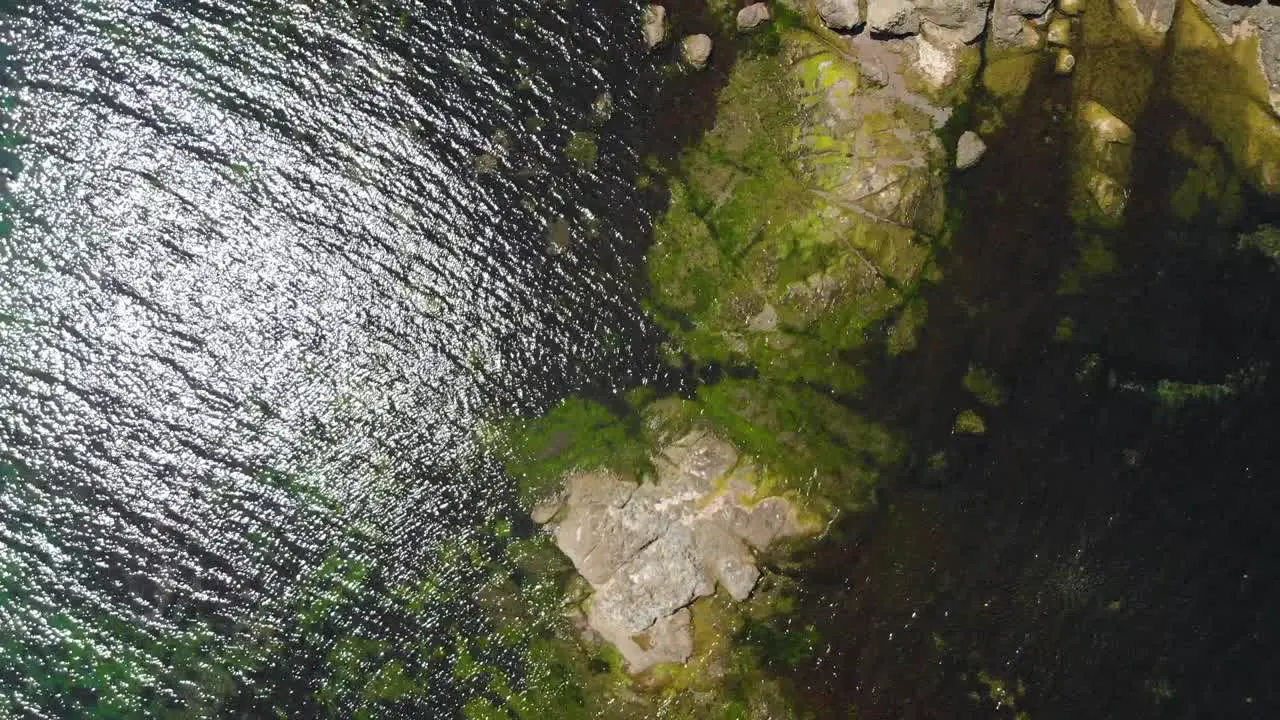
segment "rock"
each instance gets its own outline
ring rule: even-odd
[[[862,13],[859,0],[818,0],[816,7],[818,13],[824,24],[831,29],[840,30],[852,30],[863,23]]]
[[[644,10],[642,18],[642,34],[647,47],[653,49],[665,41],[667,32],[666,15],[666,8],[660,5],[650,4]]]
[[[710,37],[704,34],[696,34],[685,37],[681,42],[680,51],[682,61],[695,69],[703,69],[706,65],[712,50],[712,41]]]
[[[1055,62],[1055,73],[1062,76],[1070,75],[1073,71],[1076,64],[1076,60],[1073,54],[1065,48],[1059,48]]]
[[[760,577],[751,548],[763,549],[779,537],[805,532],[788,500],[769,497],[751,506],[743,504],[756,495],[754,480],[760,472],[749,462],[741,460],[736,447],[711,433],[694,430],[666,446],[652,458],[659,481],[638,485],[606,472],[577,473],[567,477],[563,505],[557,512],[565,518],[553,530],[555,541],[593,590],[588,599],[584,634],[594,633],[614,644],[627,660],[629,672],[638,673],[659,662],[683,662],[693,650],[686,606],[719,587],[738,602],[749,597]]]
[[[974,167],[981,160],[988,147],[978,134],[972,131],[966,131],[960,137],[957,143],[955,164],[957,169],[964,170]]]
[[[1050,45],[1065,46],[1070,45],[1071,37],[1071,21],[1067,18],[1063,17],[1059,17],[1054,19],[1049,23],[1047,33],[1047,40]]]
[[[1057,5],[1058,10],[1066,15],[1073,16],[1079,15],[1083,10],[1083,0],[1058,0]]]
[[[1051,4],[1051,0],[1011,0],[1004,6],[1007,12],[1014,13],[1028,18],[1043,16],[1048,10]]]
[[[871,31],[889,35],[900,36],[911,35],[919,32],[920,24],[920,18],[910,0],[867,0],[867,24]]]
[[[737,15],[737,27],[739,31],[743,31],[752,29],[769,20],[770,14],[767,5],[761,1],[741,8]]]
[[[933,37],[944,36],[949,43],[969,44],[975,41],[985,29],[992,0],[915,0],[915,8],[921,22],[933,26]]]
[[[1091,133],[1097,146],[1114,143],[1129,145],[1133,142],[1134,136],[1132,129],[1122,120],[1110,112],[1106,107],[1095,101],[1087,101],[1081,108],[1079,115]]]
[[[597,96],[590,106],[590,122],[594,125],[602,125],[606,123],[611,119],[614,108],[614,101],[611,93],[606,91]]]

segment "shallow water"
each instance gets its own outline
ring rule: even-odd
[[[194,714],[312,712],[334,638],[354,632],[402,638],[412,631],[376,616],[380,589],[427,576],[458,591],[423,616],[445,633],[468,628],[469,561],[444,562],[433,553],[510,511],[507,481],[477,447],[475,430],[497,414],[536,412],[569,391],[604,392],[657,379],[633,282],[637,242],[649,224],[633,188],[658,75],[631,40],[633,7],[628,2],[184,2],[29,2],[4,6],[8,166],[0,269],[0,546],[4,601],[0,610],[0,714],[53,717],[155,714],[166,707]],[[345,618],[295,644],[302,579],[334,573],[337,562],[379,575],[361,617]],[[447,715],[457,702],[446,664],[432,670],[432,692],[398,709],[418,717]],[[573,130],[598,133],[599,159],[588,170],[561,151]],[[592,118],[591,102],[606,91],[613,97],[612,119]],[[349,716],[342,699],[327,709]]]

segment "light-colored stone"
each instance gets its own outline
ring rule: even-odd
[[[987,150],[986,144],[978,134],[972,131],[965,131],[958,140],[956,151],[956,167],[960,170],[965,170],[976,166]]]
[[[966,44],[974,42],[984,31],[993,0],[915,0],[915,9],[923,26],[931,26],[933,30],[931,34],[935,37],[945,37],[948,42]]]
[[[874,32],[897,36],[915,35],[920,30],[920,17],[913,3],[909,0],[867,0],[867,24],[870,30]]]
[[[685,37],[681,42],[680,47],[681,58],[684,63],[695,69],[702,69],[706,66],[712,51],[712,41],[710,37],[704,34],[696,34]]]
[[[820,18],[827,27],[837,30],[851,30],[859,26],[863,23],[862,13],[859,0],[817,0],[816,8]]]
[[[662,5],[650,4],[644,9],[642,17],[642,36],[647,47],[653,49],[665,41],[667,32],[666,9]]]
[[[658,477],[657,483],[635,484],[606,472],[580,472],[566,478],[563,505],[554,516],[564,518],[553,530],[556,543],[594,590],[587,600],[584,634],[594,633],[615,645],[627,660],[629,672],[640,672],[659,662],[681,662],[689,656],[692,646],[685,608],[696,599],[711,594],[718,585],[734,600],[745,600],[761,577],[751,548],[764,549],[777,538],[807,532],[787,499],[770,497],[753,504],[759,470],[741,457],[734,446],[714,434],[695,430],[669,444],[652,458]]]
[[[1075,16],[1083,12],[1084,6],[1083,0],[1057,0],[1057,9],[1064,14],[1070,16]]]
[[[752,29],[769,20],[770,18],[770,13],[767,5],[762,2],[757,2],[742,8],[738,12],[736,21],[738,30],[743,31]]]

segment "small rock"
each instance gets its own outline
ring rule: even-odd
[[[1047,34],[1048,41],[1051,45],[1066,46],[1070,44],[1071,36],[1071,24],[1069,19],[1064,17],[1060,17],[1052,20],[1049,24]]]
[[[704,34],[695,34],[684,38],[681,42],[680,51],[682,61],[695,69],[703,69],[706,65],[712,50],[712,41],[710,37]]]
[[[770,19],[770,14],[767,5],[762,2],[758,2],[740,9],[737,15],[737,27],[740,32],[754,28]]]
[[[652,4],[645,8],[642,19],[642,31],[644,40],[648,48],[653,49],[665,41],[667,32],[666,17],[666,8],[660,5]]]
[[[1072,16],[1079,15],[1083,10],[1083,0],[1058,0],[1057,5],[1058,9],[1064,14]]]
[[[1095,101],[1088,101],[1081,107],[1080,116],[1092,133],[1099,145],[1114,143],[1121,144],[1129,144],[1133,142],[1134,136],[1132,129],[1122,120],[1110,112],[1106,107]]]
[[[1059,75],[1066,76],[1072,73],[1076,64],[1076,60],[1073,54],[1065,48],[1060,48],[1055,63],[1055,72]]]
[[[897,36],[911,35],[919,32],[920,26],[920,19],[913,4],[908,0],[868,0],[868,13],[867,22],[870,29],[874,32]]]
[[[611,93],[606,91],[601,93],[591,104],[590,113],[590,120],[593,125],[602,125],[608,122],[612,115],[614,107],[614,102]]]
[[[956,150],[956,168],[960,170],[966,170],[976,165],[981,160],[988,147],[978,134],[972,131],[966,131],[959,138]]]
[[[859,0],[817,0],[817,11],[824,24],[829,28],[839,30],[851,30],[862,24],[863,20]]]

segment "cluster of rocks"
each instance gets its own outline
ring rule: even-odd
[[[757,468],[729,443],[709,432],[694,431],[665,447],[653,457],[657,482],[636,483],[607,472],[581,472],[566,478],[563,496],[534,508],[534,521],[550,524],[557,544],[593,589],[582,621],[584,631],[614,644],[626,660],[629,672],[639,673],[658,663],[687,661],[693,651],[689,604],[721,588],[736,601],[746,600],[760,577],[753,551],[764,550],[778,538],[807,532],[792,505],[782,497],[758,497]]]
[[[642,37],[647,47],[652,50],[662,45],[668,39],[668,24],[666,7],[656,4],[650,4],[644,8],[642,19]],[[681,62],[694,69],[701,69],[705,68],[712,52],[713,43],[711,38],[705,34],[698,33],[684,36],[679,43]],[[739,31],[747,31],[757,27],[771,18],[767,3],[757,2],[739,9],[736,20]]]

